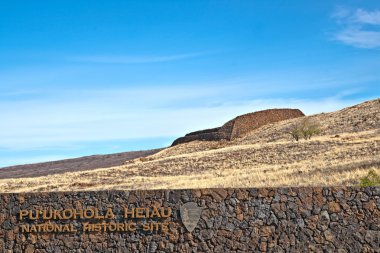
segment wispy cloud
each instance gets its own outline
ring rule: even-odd
[[[194,130],[218,126],[237,115],[258,110],[278,107],[299,108],[308,114],[331,111],[359,102],[358,100],[347,100],[339,96],[320,99],[252,99],[236,100],[220,102],[218,97],[214,97],[212,89],[199,87],[195,89],[190,87],[177,88],[175,94],[186,94],[181,99],[197,99],[219,101],[215,104],[210,103],[203,106],[171,107],[160,106],[164,104],[175,104],[179,101],[170,94],[169,89],[133,90],[107,90],[70,92],[65,99],[53,99],[62,96],[62,92],[58,92],[49,98],[36,101],[13,102],[0,102],[0,108],[4,120],[0,127],[0,149],[9,150],[30,150],[60,146],[61,147],[69,146],[79,142],[85,142],[123,140],[139,138],[150,138],[178,136]],[[224,97],[232,91],[228,89],[222,89],[217,92]],[[142,100],[142,96],[135,97],[137,93],[144,93],[147,97]],[[150,100],[155,97],[155,101]]]
[[[334,39],[348,45],[360,48],[369,48],[371,49],[380,47],[380,11],[376,10],[368,11],[369,10],[359,9],[353,10],[343,7],[338,7],[332,15],[332,16],[340,27],[340,30],[335,34]]]
[[[166,55],[144,56],[117,56],[107,55],[85,56],[79,56],[68,58],[72,61],[85,62],[95,63],[112,64],[131,64],[152,63],[169,62],[182,60],[187,59],[195,58],[203,55],[206,53],[189,53],[185,54]]]
[[[380,12],[379,10],[373,11],[368,11],[361,9],[357,9],[355,12],[353,17],[357,23],[375,25],[380,25]]]
[[[336,35],[336,39],[348,45],[361,48],[375,48],[380,47],[380,32],[374,31],[368,31],[362,30],[359,28],[348,28],[341,31],[337,34]]]

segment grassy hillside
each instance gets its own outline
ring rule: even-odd
[[[289,127],[305,119],[299,118],[264,126],[239,139],[231,141],[210,142],[200,141],[192,142],[165,149],[153,155],[128,161],[125,165],[88,171],[65,173],[33,178],[11,179],[0,179],[0,192],[89,190],[108,189],[142,189],[228,187],[304,186],[345,185],[354,185],[358,183],[359,178],[365,176],[371,168],[380,174],[380,99],[370,101],[335,112],[308,116],[309,119],[319,123],[322,131],[316,136],[309,140],[294,141],[286,131]]]

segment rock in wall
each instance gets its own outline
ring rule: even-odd
[[[246,114],[239,116],[231,120],[226,123],[221,127],[193,132],[185,135],[185,136],[177,139],[173,142],[172,146],[197,140],[210,141],[216,141],[224,139],[229,140],[240,137],[246,134],[251,131],[256,129],[262,126],[280,121],[305,116],[299,109],[270,109]]]

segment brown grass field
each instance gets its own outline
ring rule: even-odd
[[[304,119],[298,118],[264,126],[239,139],[231,141],[210,142],[202,141],[196,141],[168,148],[150,156],[129,161],[125,165],[93,170],[63,173],[31,178],[18,178],[0,179],[0,192],[21,192],[99,190],[164,189],[231,187],[330,186],[357,185],[360,178],[366,175],[371,168],[380,174],[380,98],[335,112],[313,115],[307,117],[321,125],[321,133],[308,140],[294,141],[286,131],[288,127]]]

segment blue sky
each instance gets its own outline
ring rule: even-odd
[[[194,130],[218,126],[237,115],[263,109],[283,107],[299,108],[307,114],[332,111],[380,96],[380,5],[378,1],[293,1],[285,3],[281,1],[205,1],[66,1],[1,1],[0,6],[0,111],[2,120],[0,126],[0,166],[46,161],[86,155],[145,149],[167,146],[177,137]]]

